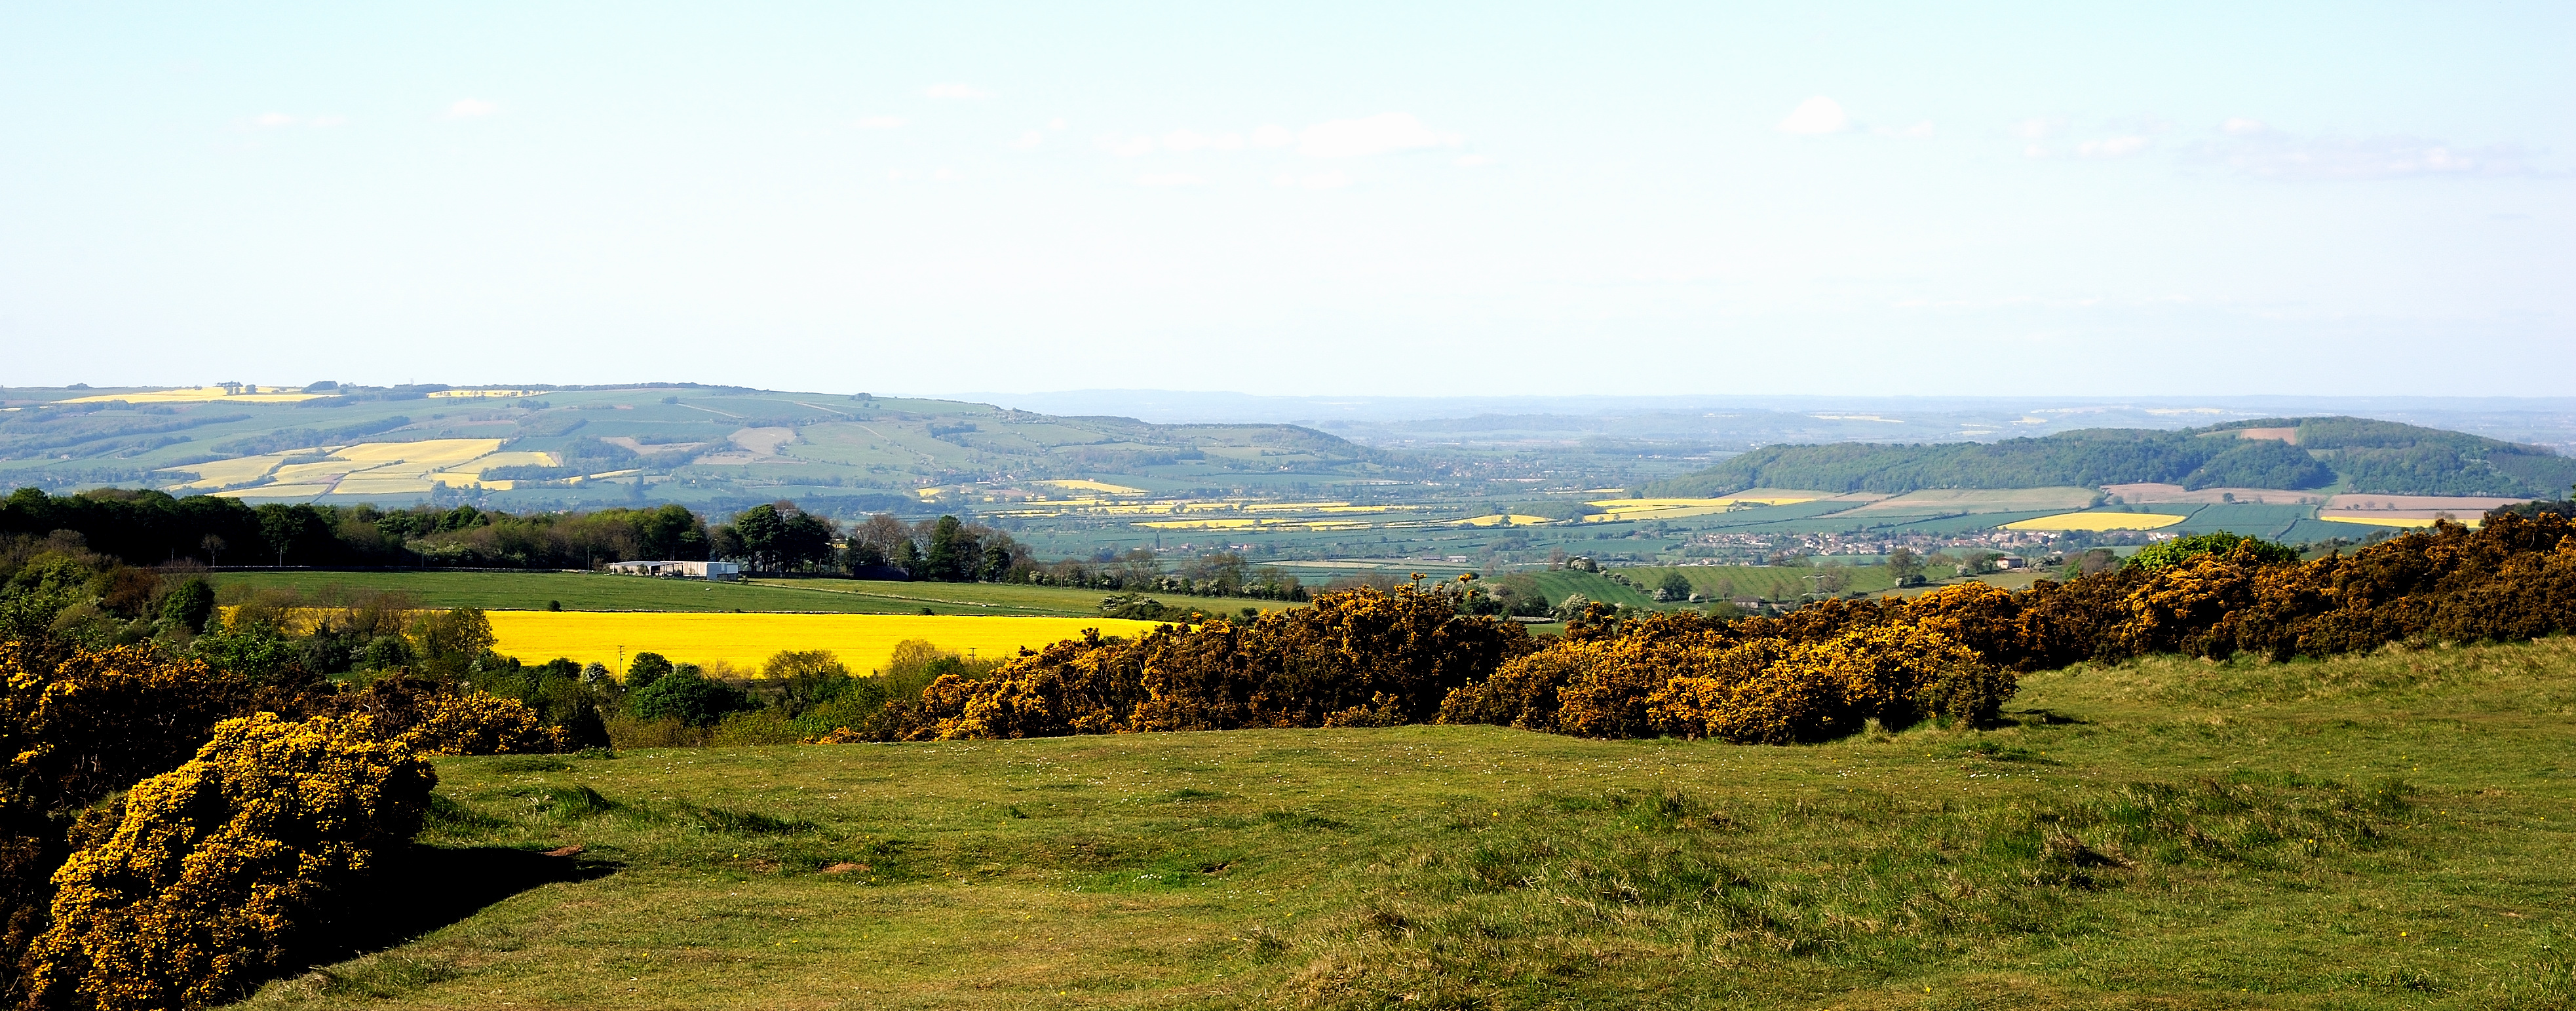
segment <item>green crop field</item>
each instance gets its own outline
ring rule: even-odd
[[[1192,733],[1007,741],[624,752],[620,756],[448,758],[418,886],[469,913],[398,946],[271,983],[253,1006],[456,1008],[1659,1007],[1937,1008],[2566,1008],[2574,1000],[2576,790],[2564,724],[2576,701],[2576,641],[2556,640],[2279,664],[2160,659],[2029,676],[2001,730],[1872,733],[1821,746],[1755,747],[1673,741],[1600,742],[1482,727]]]
[[[426,606],[524,610],[546,609],[552,601],[571,611],[690,611],[919,613],[925,606],[940,614],[980,613],[1052,616],[1085,616],[1097,613],[1104,591],[1018,585],[818,579],[761,580],[724,583],[587,573],[399,572],[340,572],[285,570],[273,572],[225,572],[214,577],[219,585],[291,588],[324,600],[350,592],[396,590],[414,593]],[[1155,598],[1171,605],[1231,614],[1243,607],[1273,609],[1287,605],[1277,601],[1173,596]]]

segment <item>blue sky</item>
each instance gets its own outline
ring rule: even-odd
[[[2576,371],[2576,6],[2476,4],[1835,5],[1187,4],[981,5],[8,5],[0,20],[0,383],[603,382],[666,379],[889,394],[1119,387],[1393,395],[1580,393],[2563,394]]]

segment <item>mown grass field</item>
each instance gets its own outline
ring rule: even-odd
[[[338,572],[285,570],[273,572],[226,572],[215,575],[216,584],[292,588],[312,596],[367,590],[403,590],[417,595],[430,607],[475,607],[490,610],[544,610],[552,602],[577,611],[713,611],[917,614],[926,607],[939,614],[1011,614],[1045,616],[1083,616],[1095,614],[1105,591],[1019,585],[814,579],[759,580],[721,583],[589,573],[393,572]],[[1235,613],[1243,607],[1270,609],[1287,606],[1277,601],[1173,596],[1156,598],[1177,607],[1199,607],[1214,613]]]
[[[1916,730],[1788,749],[1664,741],[1598,742],[1488,728],[1228,732],[988,742],[642,751],[609,757],[445,759],[431,844],[539,851],[578,843],[594,878],[541,885],[393,949],[271,984],[254,1006],[457,1008],[1655,1007],[1832,1008],[2563,1008],[2575,1006],[2576,766],[2566,727],[2576,712],[2576,641],[2389,652],[2326,662],[2214,664],[2168,658],[2031,676],[1997,731]]]

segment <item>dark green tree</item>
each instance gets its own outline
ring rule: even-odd
[[[332,540],[331,526],[314,506],[307,504],[288,505],[273,503],[256,508],[261,537],[281,568],[290,554],[307,561],[316,561]]]
[[[980,568],[981,548],[976,537],[966,531],[963,523],[954,515],[942,515],[931,527],[924,564],[930,579],[944,581],[971,581]]]
[[[712,726],[731,713],[753,708],[757,705],[745,691],[725,683],[707,678],[695,664],[680,664],[670,673],[629,695],[627,702],[630,714],[644,720],[673,719],[694,727]]]
[[[660,654],[652,652],[640,652],[630,661],[624,684],[625,688],[631,692],[648,686],[674,670],[672,662]]]
[[[203,633],[216,605],[215,595],[210,585],[203,578],[191,578],[182,583],[166,595],[161,604],[161,617],[187,627],[192,633]]]

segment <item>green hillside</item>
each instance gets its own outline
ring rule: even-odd
[[[2443,430],[2350,417],[2254,420],[2187,430],[2093,429],[1987,443],[1786,445],[1765,447],[1729,459],[1715,467],[1649,486],[1646,494],[1658,496],[1714,496],[1759,487],[1890,493],[1942,488],[2003,489],[2155,482],[2193,489],[2236,487],[2417,495],[2556,496],[2576,482],[2576,461],[2542,448]]]
[[[1792,748],[1662,740],[1599,741],[1486,727],[1244,731],[878,745],[742,747],[440,760],[437,804],[387,948],[272,981],[249,1007],[1486,1008],[2566,1008],[2570,997],[2571,779],[2563,713],[2576,654],[2564,639],[2278,663],[2158,659],[2032,675],[1995,732],[1919,729]]]
[[[169,400],[171,390],[0,389],[0,482],[55,490],[109,484],[237,495],[255,500],[412,502],[437,493],[437,484],[476,491],[480,503],[501,508],[650,498],[694,503],[786,499],[880,510],[919,501],[919,490],[991,481],[1101,480],[1138,491],[1163,492],[1286,480],[1324,482],[1382,477],[1390,468],[1378,453],[1331,435],[1290,425],[1160,425],[1113,417],[1056,417],[962,402],[665,384],[617,387],[468,390],[443,387],[355,388]],[[329,450],[355,445],[440,442],[455,446],[387,466],[385,450],[343,461]]]

